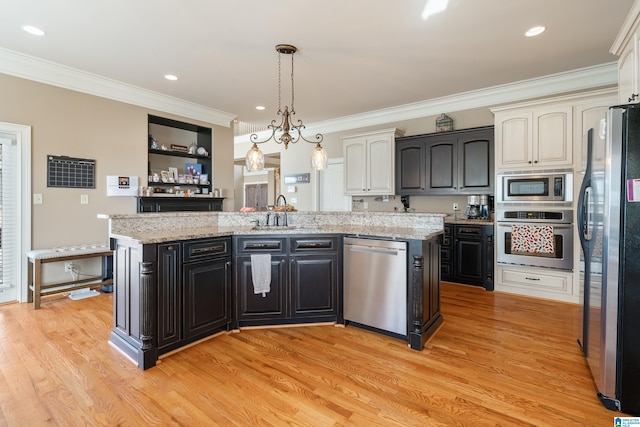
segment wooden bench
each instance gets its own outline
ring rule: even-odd
[[[41,297],[86,288],[93,288],[114,283],[110,271],[106,271],[105,263],[103,261],[102,276],[92,276],[82,279],[42,285],[42,264],[49,263],[71,261],[88,258],[105,257],[112,257],[114,252],[109,249],[108,244],[90,244],[71,247],[65,247],[49,249],[33,250],[26,253],[29,265],[28,274],[28,287],[29,285],[28,302],[34,302],[34,309],[40,308]]]

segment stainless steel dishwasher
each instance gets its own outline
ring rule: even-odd
[[[344,316],[345,320],[406,336],[407,332],[407,250],[405,242],[344,237],[344,246],[343,282],[344,286]]]

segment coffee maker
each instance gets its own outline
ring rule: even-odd
[[[491,196],[485,195],[480,195],[479,198],[480,214],[479,219],[483,219],[484,220],[489,219],[493,201]]]
[[[465,209],[464,214],[468,219],[489,219],[489,212],[490,208],[489,203],[489,195],[469,195],[468,198],[468,203]]]

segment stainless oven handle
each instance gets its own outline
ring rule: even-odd
[[[563,230],[567,229],[570,230],[573,226],[570,224],[557,224],[545,222],[546,223],[530,222],[532,223],[526,222],[498,222],[497,225],[499,227],[511,227],[514,225],[536,225],[540,226],[544,225],[548,225],[552,226],[554,230]]]

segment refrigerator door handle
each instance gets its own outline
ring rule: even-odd
[[[591,204],[591,196],[592,188],[587,186],[584,193],[584,206],[582,207],[586,212],[585,224],[582,224],[583,228],[584,237],[585,241],[589,241],[592,239],[593,229],[593,213],[590,208]]]

